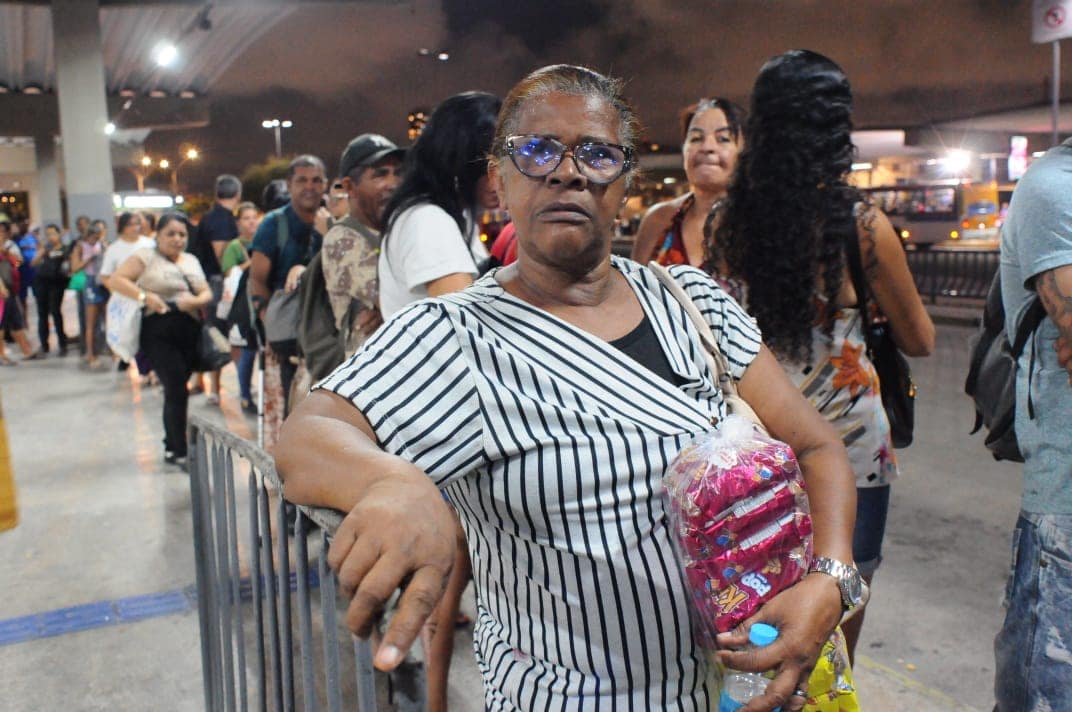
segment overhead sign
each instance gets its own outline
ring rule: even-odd
[[[1032,41],[1036,43],[1048,43],[1072,36],[1072,0],[1034,0],[1033,4]]]

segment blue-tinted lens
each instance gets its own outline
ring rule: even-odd
[[[539,168],[555,163],[560,159],[565,147],[560,143],[551,139],[540,137],[527,137],[520,145],[515,147],[516,154],[535,168]]]

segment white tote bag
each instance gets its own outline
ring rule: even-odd
[[[107,304],[106,315],[106,341],[111,350],[124,361],[133,362],[135,354],[139,351],[139,346],[142,312],[142,306],[139,301],[117,294],[113,293]]]

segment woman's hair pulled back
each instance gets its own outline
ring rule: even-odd
[[[506,156],[506,140],[517,133],[521,110],[527,102],[555,93],[603,99],[617,111],[619,122],[618,139],[621,144],[634,149],[640,130],[640,124],[635,111],[622,93],[623,85],[621,80],[605,76],[591,69],[575,65],[557,64],[543,67],[532,72],[515,85],[504,100],[496,128],[492,152],[494,157]]]
[[[175,210],[165,212],[161,215],[157,223],[157,227],[158,233],[163,233],[167,225],[173,222],[180,222],[186,227],[188,237],[192,232],[192,224],[189,218],[185,213]]]
[[[722,110],[735,141],[739,143],[743,134],[745,115],[744,109],[734,102],[722,97],[712,97],[710,98],[701,98],[696,102],[682,109],[679,114],[681,138],[683,142],[687,140],[689,127],[696,115],[712,109]]]
[[[860,192],[846,183],[855,151],[851,138],[852,93],[844,72],[834,61],[809,50],[794,50],[770,59],[761,69],[755,83],[745,131],[745,145],[739,157],[736,175],[721,210],[716,234],[707,242],[706,263],[711,270],[723,259],[731,275],[743,279],[748,286],[748,307],[763,332],[765,342],[780,356],[799,362],[811,359],[811,328],[820,323],[829,335],[842,283],[845,240],[857,238],[854,205],[862,199]]]

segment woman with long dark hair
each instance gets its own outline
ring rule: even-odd
[[[717,97],[701,99],[683,110],[681,116],[683,165],[689,185],[689,192],[672,200],[655,204],[645,214],[640,223],[631,256],[636,261],[646,263],[653,259],[663,265],[678,264],[702,265],[704,258],[704,222],[712,207],[724,198],[735,169],[739,152],[743,144],[743,109],[727,99]]]
[[[110,279],[111,290],[140,302],[145,310],[141,325],[140,346],[162,383],[164,392],[163,418],[165,434],[165,462],[184,466],[187,452],[186,429],[188,395],[186,383],[194,369],[200,330],[200,312],[213,298],[199,261],[185,249],[192,228],[186,216],[178,212],[168,212],[161,216],[157,225],[157,247],[139,249],[121,263]]]
[[[902,247],[886,216],[846,182],[855,151],[851,138],[852,93],[842,68],[821,54],[796,49],[771,59],[763,66],[756,80],[745,135],[747,140],[723,208],[716,210],[714,239],[708,242],[707,269],[742,282],[739,299],[756,319],[765,340],[794,381],[843,437],[855,472],[858,491],[853,559],[869,583],[880,562],[891,482],[898,474],[876,372],[867,355],[864,334],[873,314],[863,313],[850,276],[847,252],[856,243],[872,303],[888,320],[896,346],[910,356],[926,356],[934,346],[934,327],[915,288]],[[864,617],[862,611],[843,626],[851,655]]]
[[[385,319],[409,304],[427,296],[438,296],[467,287],[478,274],[477,261],[487,256],[477,229],[477,211],[497,207],[498,201],[487,180],[487,156],[491,146],[496,118],[501,102],[494,95],[478,92],[467,92],[447,98],[432,113],[421,135],[407,153],[403,169],[404,177],[384,212],[385,233],[379,261],[380,307]]]
[[[479,237],[477,211],[499,206],[487,175],[488,161],[501,102],[495,95],[478,92],[467,92],[447,98],[433,111],[419,138],[406,153],[402,181],[385,209],[383,221],[386,226],[378,264],[380,309],[385,320],[415,301],[465,289],[478,277],[478,262],[488,255]],[[434,633],[423,638],[428,651],[428,710],[446,710],[448,674],[460,599],[470,576],[471,566],[465,548],[465,537],[459,523],[454,529],[459,545],[447,592],[436,613]]]

